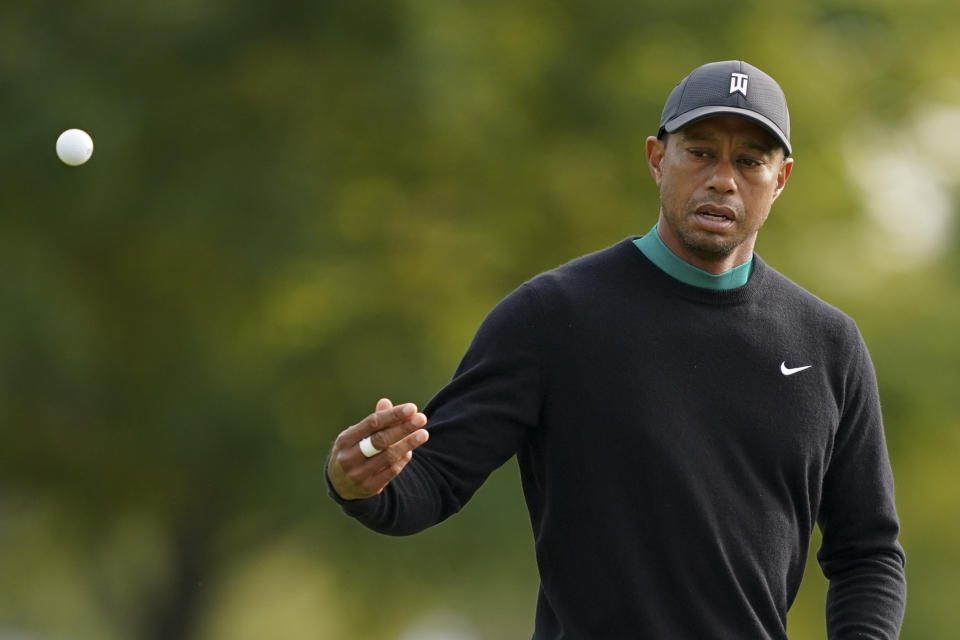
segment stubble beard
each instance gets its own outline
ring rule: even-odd
[[[695,255],[705,260],[714,261],[725,258],[735,251],[746,239],[738,232],[732,237],[724,238],[710,232],[692,229],[691,219],[696,214],[692,212],[702,203],[698,202],[691,207],[690,213],[686,213],[679,223],[672,222],[675,218],[671,215],[664,216],[671,229],[684,247]],[[738,224],[742,219],[742,214],[738,210]],[[660,210],[667,211],[662,201]]]
[[[721,239],[708,232],[695,233],[686,228],[676,229],[674,230],[684,247],[699,257],[712,261],[727,257],[738,247],[742,244],[742,240],[738,238]]]

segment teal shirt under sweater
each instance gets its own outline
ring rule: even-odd
[[[752,256],[748,261],[721,274],[711,274],[690,264],[679,257],[670,250],[662,240],[658,232],[658,227],[655,223],[650,232],[633,241],[637,248],[652,262],[669,275],[686,284],[702,288],[717,290],[725,290],[737,288],[746,284],[749,279],[752,270],[753,260]]]

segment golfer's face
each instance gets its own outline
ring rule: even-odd
[[[719,259],[737,252],[744,253],[743,261],[752,253],[757,233],[769,214],[771,206],[785,184],[793,160],[784,158],[782,149],[771,134],[751,121],[735,116],[719,116],[697,122],[669,136],[662,151],[662,158],[652,157],[651,163],[658,159],[659,173],[653,172],[660,187],[661,212],[669,227],[666,231],[674,235],[685,250],[702,259]]]

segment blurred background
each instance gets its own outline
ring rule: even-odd
[[[746,1],[369,1],[81,0],[6,0],[0,9],[0,619],[1,640],[229,639],[488,640],[530,637],[537,587],[531,536],[513,460],[497,472],[463,512],[437,528],[409,538],[383,538],[345,517],[326,496],[321,467],[335,434],[371,411],[379,396],[424,404],[448,380],[485,312],[519,283],[543,270],[652,227],[658,199],[644,162],[644,137],[655,132],[664,98],[679,79],[704,61],[744,58],[777,78],[790,99],[796,167],[757,244],[765,261],[857,319],[877,366],[908,561],[909,597],[903,639],[954,639],[959,628],[960,428],[956,402],[960,384],[960,71],[960,8],[949,0],[841,0],[782,3]],[[791,639],[823,638],[824,578],[812,561],[789,619]],[[91,161],[77,169],[62,165],[53,152],[57,135],[71,126],[89,130],[97,146]]]

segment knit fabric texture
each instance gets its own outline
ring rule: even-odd
[[[626,638],[787,638],[786,616],[800,585],[812,530],[819,524],[823,541],[817,555],[829,583],[826,619],[828,638],[894,639],[899,633],[905,601],[904,558],[873,366],[857,327],[850,318],[788,280],[755,255],[753,273],[744,287],[714,291],[683,284],[656,268],[628,239],[535,277],[502,300],[484,320],[451,382],[425,407],[431,438],[380,496],[345,502],[329,491],[345,512],[373,530],[394,535],[412,534],[459,512],[492,471],[515,455],[519,463],[541,580],[533,639],[540,640]]]

